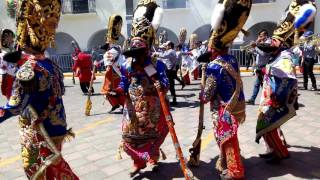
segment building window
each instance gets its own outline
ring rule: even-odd
[[[273,3],[277,0],[253,0],[253,4],[264,3]]]
[[[65,14],[74,14],[89,13],[96,12],[96,4],[95,0],[63,0],[63,4],[62,13]]]
[[[164,9],[168,9],[183,8],[187,8],[188,6],[188,0],[162,0],[162,6]]]

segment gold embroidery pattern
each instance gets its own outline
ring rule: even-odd
[[[19,2],[19,12],[17,18],[17,43],[21,46],[19,47],[25,48],[29,47],[38,52],[43,52],[50,44],[54,42],[55,30],[56,29],[52,27],[57,27],[60,17],[60,13],[61,7],[60,0],[23,0]]]
[[[242,80],[240,76],[240,73],[235,70],[232,66],[232,65],[228,63],[221,59],[216,59],[212,62],[219,65],[224,69],[235,79],[236,83],[236,89],[235,89],[233,94],[228,103],[226,104],[225,109],[229,112],[234,115],[236,114],[238,117],[239,122],[242,123],[245,121],[245,104],[243,101],[239,102],[239,97],[240,93],[243,88],[243,84]]]
[[[206,101],[210,101],[213,95],[213,92],[216,90],[217,86],[217,82],[215,77],[211,75],[207,78],[206,83],[206,85],[204,91],[204,97]]]
[[[210,36],[208,45],[211,49],[222,50],[228,47],[233,41],[241,30],[245,23],[250,13],[252,2],[251,0],[224,0],[223,2],[219,1],[223,6],[225,6],[224,16],[219,27],[218,27],[211,32],[211,36]]]
[[[131,37],[139,37],[146,41],[147,45],[151,47],[151,46],[154,42],[155,38],[155,31],[148,19],[146,17],[142,17],[142,18],[137,19],[136,18],[132,24],[132,28]]]

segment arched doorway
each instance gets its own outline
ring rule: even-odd
[[[274,30],[277,26],[278,25],[274,22],[261,22],[254,25],[248,29],[249,35],[250,36],[244,36],[244,38],[243,39],[245,44],[251,42],[251,41],[255,41],[259,32],[264,29],[268,31],[269,36],[271,36]]]
[[[74,49],[71,43],[73,41],[77,42],[76,41],[70,34],[63,32],[57,32],[55,38],[55,44],[56,44],[55,48],[48,48],[47,50],[50,55],[59,55],[72,54],[74,51]]]
[[[169,37],[167,37],[169,41],[171,41],[176,44],[178,42],[178,38],[176,34],[171,30],[167,28],[163,27],[159,27],[157,33],[157,38],[158,38],[161,32],[166,31],[168,36]]]
[[[207,25],[204,25],[196,29],[193,33],[197,34],[199,39],[199,41],[204,41],[209,39],[211,29],[211,25],[209,24],[205,24]],[[191,34],[187,35],[190,37]]]
[[[90,51],[95,47],[99,47],[105,44],[105,38],[107,33],[107,29],[103,29],[101,30],[100,30],[96,32],[89,38],[87,46],[87,50]],[[124,36],[122,34],[121,36],[117,43],[118,44],[122,46],[125,40]]]

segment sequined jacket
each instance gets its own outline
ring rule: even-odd
[[[241,112],[243,116],[245,107],[244,102],[244,97],[242,81],[240,77],[239,67],[237,61],[235,57],[230,55],[222,55],[212,62],[208,64],[206,72],[206,85],[203,93],[200,99],[205,102],[211,102],[211,111],[216,111],[220,107],[227,107],[232,114]],[[230,66],[230,68],[227,67]]]
[[[152,63],[155,67],[156,71],[156,75],[161,84],[161,86],[167,90],[169,86],[169,82],[165,73],[166,65],[160,61],[157,61],[153,63],[148,58],[143,65],[141,70],[133,69],[132,60],[128,60],[122,65],[121,70],[122,78],[121,76],[121,81],[117,90],[121,92],[126,95],[126,100],[123,112],[123,136],[126,142],[133,142],[138,144],[143,143],[138,140],[141,139],[157,138],[159,135],[159,129],[157,129],[160,119],[164,119],[164,115],[160,104],[160,99],[159,97],[153,81],[147,74],[144,70],[144,67],[146,67]]]
[[[133,78],[140,78],[148,75],[144,72],[142,72],[140,73],[134,70],[132,66],[132,60],[129,60],[127,61],[121,65],[121,81],[119,85],[118,90],[128,93],[129,87]],[[157,71],[157,76],[163,88],[168,89],[169,87],[169,81],[167,77],[165,72],[166,68],[166,65],[162,62],[158,60],[157,60],[155,64],[155,67]],[[153,62],[149,59],[147,59],[144,63],[143,67],[145,67],[151,64]],[[148,79],[151,83],[151,79],[149,78]]]
[[[59,67],[49,59],[35,59],[31,57],[25,64],[21,66],[17,72],[15,81],[13,86],[12,95],[6,105],[0,108],[0,123],[13,116],[20,115],[19,121],[21,128],[26,128],[31,125],[35,125],[42,122],[49,136],[54,137],[66,135],[67,131],[66,116],[62,98],[64,91],[63,75]]]

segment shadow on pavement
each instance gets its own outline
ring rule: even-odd
[[[320,179],[320,148],[314,147],[290,146],[290,152],[291,158],[287,160],[283,160],[280,164],[276,165],[270,165],[265,163],[264,160],[258,157],[253,157],[244,160],[245,167],[246,173],[246,179],[253,179],[266,180],[272,178],[288,175],[294,176],[295,178],[310,179]],[[300,150],[298,151],[295,150]]]
[[[173,106],[173,108],[187,108],[185,107],[191,108],[195,108],[199,107],[199,103],[201,102],[197,101],[190,101],[192,102],[184,101],[180,101],[180,102],[178,101],[177,105]]]
[[[190,98],[194,97],[197,95],[193,93],[191,94],[182,94],[176,95],[177,97]]]
[[[170,163],[160,162],[159,165],[159,170],[154,172],[150,171],[146,171],[142,172],[137,176],[132,179],[137,180],[147,179],[158,180],[171,180],[175,178],[183,178],[184,176],[180,167],[180,165],[178,162],[174,162]],[[219,157],[217,157],[213,159],[208,163],[201,161],[199,167],[191,167],[190,169],[193,173],[193,174],[196,179],[207,180],[217,180],[219,179],[218,172],[215,168],[215,163],[218,158]]]
[[[246,180],[267,180],[271,178],[280,178],[288,174],[290,178],[291,177],[306,179],[320,179],[320,148],[314,147],[290,146],[290,152],[291,158],[287,160],[283,160],[280,164],[276,165],[270,165],[265,163],[264,160],[256,156],[247,159],[243,159],[244,167],[245,165]],[[169,163],[161,162],[159,164],[159,170],[154,172],[150,171],[143,171],[133,179],[137,180],[146,179],[158,180],[164,180],[178,178],[184,178],[178,162]],[[201,161],[199,167],[193,167],[189,169],[193,172],[193,174],[196,179],[207,180],[212,180],[219,179],[218,172],[215,168],[215,164],[219,156],[217,156],[208,163]]]

